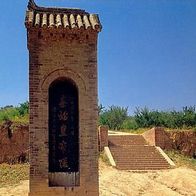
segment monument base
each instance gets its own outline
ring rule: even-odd
[[[97,190],[96,192],[95,190],[91,191],[78,189],[79,190],[75,190],[75,188],[53,188],[53,190],[49,191],[50,190],[46,191],[34,192],[29,192],[28,196],[63,196],[67,195],[72,196],[99,196],[99,191]]]

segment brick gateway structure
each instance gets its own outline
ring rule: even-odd
[[[29,60],[30,118],[30,196],[55,195],[86,195],[95,196],[99,194],[98,177],[98,164],[97,119],[97,35],[101,30],[101,25],[97,15],[88,13],[83,10],[77,9],[51,8],[38,7],[33,1],[29,1],[25,23],[27,30],[28,38]]]

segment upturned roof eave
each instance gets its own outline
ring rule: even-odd
[[[37,5],[34,1],[35,0],[29,0],[28,5],[28,10],[33,11],[41,12],[50,13],[60,13],[64,14],[62,13],[71,14],[76,14],[85,15],[89,15],[89,13],[84,10],[77,8],[65,8],[49,7],[42,7]]]
[[[100,32],[102,28],[102,26],[100,22],[99,17],[97,14],[91,14],[87,12],[85,12],[85,10],[74,8],[52,8],[40,7],[35,4],[34,0],[29,0],[28,4],[28,8],[26,13],[25,24],[26,28],[33,28],[37,29],[38,28],[50,28],[52,29],[59,28],[75,30],[75,29],[82,30],[80,29],[86,30],[91,29],[95,31]]]

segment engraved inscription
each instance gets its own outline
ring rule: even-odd
[[[71,82],[64,80],[66,81],[59,81],[51,86],[49,90],[49,172],[76,172],[80,169],[78,167],[79,165],[79,148],[78,127],[79,129],[78,122],[78,94],[77,89]]]

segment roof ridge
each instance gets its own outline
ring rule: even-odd
[[[35,0],[29,0],[28,4],[28,8],[30,11],[34,11],[32,10],[36,11],[45,12],[60,13],[75,14],[85,15],[89,15],[89,13],[85,12],[86,11],[78,8],[65,8],[49,7],[41,7],[37,5],[34,1]]]
[[[52,8],[38,7],[34,1],[35,0],[29,0],[28,5],[28,9],[26,13],[25,24],[27,28],[35,27],[38,28],[54,28],[75,29],[82,29],[86,30],[88,29],[92,29],[98,32],[100,32],[102,28],[99,18],[97,14],[91,14],[84,11],[86,10],[67,8]]]

